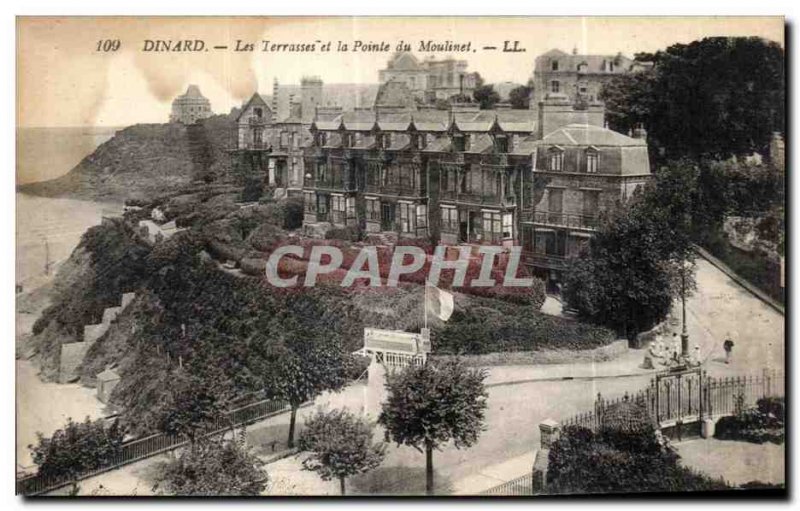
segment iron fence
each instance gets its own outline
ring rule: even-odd
[[[82,480],[125,465],[177,448],[188,443],[184,437],[160,433],[145,437],[134,439],[124,442],[119,450],[102,468],[82,474],[76,480]],[[217,419],[211,430],[210,436],[224,432],[236,427],[245,426],[289,410],[287,403],[268,400],[263,400],[228,411],[224,416]],[[72,484],[73,478],[58,476],[45,476],[38,473],[16,480],[16,493],[31,496],[40,494]]]
[[[527,496],[534,495],[533,475],[530,473],[478,493],[482,496]]]
[[[709,418],[735,414],[740,408],[754,407],[760,398],[785,396],[785,376],[781,373],[765,370],[759,375],[719,377],[711,377],[702,372],[665,373],[653,379],[649,386],[634,393],[608,399],[598,394],[593,410],[577,414],[562,421],[562,426],[578,426],[596,430],[604,424],[610,410],[616,409],[622,402],[639,402],[646,408],[648,414],[659,427],[679,422],[686,423]],[[631,417],[623,417],[615,416],[615,420],[636,420]]]

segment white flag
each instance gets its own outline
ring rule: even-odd
[[[453,313],[454,307],[454,300],[453,295],[434,286],[426,286],[426,312],[431,314],[437,317],[443,321],[447,321]]]

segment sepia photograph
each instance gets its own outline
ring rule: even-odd
[[[557,497],[787,497],[786,353],[787,21],[781,16],[449,16],[16,16],[15,23],[15,457],[17,499],[117,497],[478,497],[486,500]]]

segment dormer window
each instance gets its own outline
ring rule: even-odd
[[[452,140],[453,148],[454,152],[464,152],[466,149],[466,137],[461,133],[453,135]]]
[[[560,147],[556,146],[549,150],[548,157],[549,155],[549,162],[548,169],[551,171],[560,171],[563,169],[564,151]]]
[[[258,107],[257,106],[254,110],[255,116],[260,119],[261,118],[263,117],[263,112],[262,108]]]
[[[591,147],[586,150],[586,173],[598,173],[599,153],[596,148]]]
[[[559,62],[556,60],[555,60],[551,62],[551,70],[554,71],[558,71],[559,69]]]
[[[494,140],[495,152],[500,153],[509,153],[509,141],[507,136],[503,135],[495,135]]]

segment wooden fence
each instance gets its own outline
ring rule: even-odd
[[[593,410],[578,414],[561,422],[562,426],[575,425],[595,430],[604,424],[609,412],[619,407],[620,403],[631,401],[640,403],[646,407],[648,414],[659,428],[679,423],[688,423],[704,419],[734,414],[738,409],[754,407],[759,398],[785,396],[785,375],[772,371],[765,371],[758,375],[722,377],[711,377],[700,371],[679,373],[660,375],[653,379],[649,386],[634,393],[611,399],[607,399],[598,394]],[[615,416],[615,420],[626,420],[626,417]]]
[[[78,480],[86,479],[102,473],[179,447],[188,443],[186,439],[176,435],[154,434],[149,436],[123,442],[120,450],[110,461],[101,468],[81,475]],[[229,411],[222,417],[217,420],[209,435],[214,435],[230,430],[231,428],[244,426],[288,411],[289,407],[285,403],[268,400],[261,400]],[[36,474],[16,480],[16,493],[31,496],[51,491],[72,484],[72,479],[64,477],[47,477]]]

